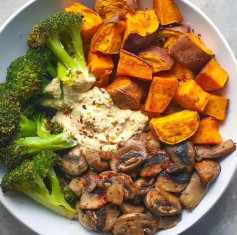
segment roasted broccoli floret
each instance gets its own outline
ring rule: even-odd
[[[48,132],[48,136],[43,136],[46,138],[42,138],[38,136],[32,137],[17,138],[10,144],[6,147],[4,147],[0,148],[0,161],[5,167],[9,169],[13,169],[17,167],[20,163],[38,153],[45,150],[57,151],[66,149],[74,147],[76,143],[74,139],[63,132],[62,133],[54,135],[50,135]]]
[[[32,48],[28,49],[27,53],[27,57],[31,58],[33,60],[37,61],[41,66],[41,67],[45,69],[45,76],[48,77],[53,78],[57,77],[57,61],[53,52],[46,47],[44,48],[34,49]]]
[[[5,146],[14,139],[17,135],[22,137],[29,136],[35,136],[36,134],[36,124],[32,121],[27,118],[21,112],[20,106],[18,101],[17,100],[17,96],[15,92],[11,91],[5,86],[1,86],[0,91],[0,146]]]
[[[67,203],[61,190],[59,181],[53,167],[57,164],[58,160],[58,156],[52,152],[46,151],[35,156],[32,160],[23,162],[19,167],[11,171],[3,177],[1,184],[2,191],[5,193],[9,191],[19,191],[31,198],[38,203],[51,210],[70,219],[74,219],[76,215],[77,211],[74,209]],[[45,183],[46,179],[49,184],[48,188]]]
[[[19,100],[22,103],[27,101],[33,96],[40,92],[42,88],[42,81],[44,77],[44,69],[38,61],[26,55],[23,56],[18,58],[10,64],[10,65],[7,72],[7,75],[6,80],[8,88],[16,92]]]
[[[60,63],[59,66],[64,67],[65,76],[58,76],[67,86],[72,85],[77,87],[82,86],[82,80],[84,85],[81,89],[89,90],[95,80],[94,76],[90,74],[84,57],[82,41],[81,36],[81,26],[83,21],[83,17],[81,14],[73,12],[59,12],[51,17],[44,20],[37,24],[33,29],[28,39],[28,43],[29,47],[34,48],[41,48],[46,46],[53,51]],[[87,83],[83,82],[86,80]]]

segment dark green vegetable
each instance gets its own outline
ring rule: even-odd
[[[18,168],[11,171],[3,177],[1,184],[2,191],[5,193],[9,191],[19,191],[33,199],[33,200],[55,212],[64,216],[70,219],[74,219],[77,213],[78,212],[74,209],[67,203],[61,190],[59,180],[55,172],[53,167],[57,164],[58,160],[58,156],[52,152],[46,151],[35,156],[32,160],[23,162]],[[49,181],[50,191],[46,186],[45,182],[46,178],[48,183]]]

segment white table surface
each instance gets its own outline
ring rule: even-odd
[[[222,197],[209,213],[205,216],[196,224],[182,235],[209,235],[213,234],[218,235],[233,235],[237,234],[237,176],[236,174],[227,190]],[[190,0],[206,13],[214,22],[221,31],[229,43],[237,58],[237,0]],[[19,222],[0,204],[0,235],[35,235],[35,233],[31,231]],[[4,21],[22,5],[28,1],[26,0],[0,0],[0,27],[4,22]]]

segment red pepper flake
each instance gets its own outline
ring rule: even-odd
[[[81,115],[80,119],[80,123],[83,124],[83,117]]]
[[[108,141],[109,141],[110,138],[109,135],[106,135],[107,142]]]
[[[95,105],[96,102],[94,100],[92,104]]]
[[[70,115],[72,111],[73,110],[68,110],[64,112],[64,116],[66,116],[66,117]]]
[[[83,110],[84,109],[87,109],[86,105],[82,105]]]
[[[81,132],[86,136],[87,136],[87,132],[85,131]]]

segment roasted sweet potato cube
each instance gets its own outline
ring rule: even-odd
[[[147,81],[151,81],[152,79],[152,75],[153,69],[152,65],[148,63],[141,58],[132,53],[129,52],[124,50],[121,50],[120,53],[120,58],[117,69],[117,76],[122,76],[135,77],[141,80]]]
[[[193,34],[189,33],[186,33],[186,34],[178,39],[172,46],[169,50],[172,57],[179,62],[184,65],[188,67],[189,69],[196,70],[203,68],[207,62],[211,60],[214,54],[211,50],[207,48],[201,40],[198,35]]]
[[[100,29],[96,32],[91,41],[91,52],[95,52],[99,51],[105,54],[118,54],[121,48],[125,29],[126,25],[126,23],[122,21],[117,21],[119,22],[110,22],[106,23],[100,27]]]
[[[229,101],[229,99],[221,96],[211,94],[211,95],[210,99],[202,113],[206,115],[214,117],[217,119],[222,121],[225,120],[227,112]]]
[[[126,28],[123,41],[123,49],[133,52],[135,52],[142,48],[143,48],[149,45],[154,38],[155,37],[155,33],[157,30],[159,26],[159,22],[154,10],[149,10],[145,11],[138,11],[134,14],[128,13],[126,16]]]
[[[172,46],[178,39],[184,35],[182,32],[170,30],[171,29],[159,29],[156,34],[155,41],[155,45],[156,45],[163,48],[167,50],[172,47]]]
[[[155,46],[151,46],[143,50],[139,53],[139,57],[140,57],[149,63],[153,66],[153,73],[157,73],[161,71],[170,70],[173,65],[174,62],[170,55],[168,54],[166,50]]]
[[[172,145],[179,143],[189,138],[195,133],[198,128],[199,124],[199,116],[198,112],[194,111],[187,110],[183,110],[183,111],[178,112],[165,116],[154,118],[152,118],[150,122],[152,130],[156,133],[157,137],[163,142]]]
[[[152,82],[146,102],[145,107],[145,111],[159,113],[163,113],[166,108],[172,99],[174,95],[176,89],[178,85],[178,80],[174,77],[170,75],[164,74],[153,78]]]
[[[81,31],[83,42],[90,42],[93,36],[100,27],[102,24],[102,20],[100,16],[95,12],[89,8],[78,2],[74,2],[70,7],[66,8],[65,9],[66,12],[72,11],[81,13],[84,17],[84,22],[82,26],[82,31]]]
[[[195,81],[196,81],[197,84],[202,87],[203,90],[208,91],[216,90],[224,87],[227,81],[228,77],[228,73],[223,69],[215,58],[213,58],[201,71],[198,75]]]
[[[172,67],[169,72],[170,74],[174,75],[177,79],[181,81],[182,80],[186,80],[193,79],[195,78],[194,73],[190,69],[183,65],[178,62],[174,62],[173,66]]]
[[[139,7],[139,0],[95,0],[94,3],[94,9],[102,18],[104,22],[107,22],[113,18],[118,15],[123,18],[127,13],[135,13],[135,12]]]
[[[214,161],[207,160],[203,160],[203,161],[195,163],[195,168],[202,181],[207,185],[212,181],[219,175],[221,171],[221,167],[219,163]]]
[[[88,58],[88,65],[90,69],[91,72],[95,75],[96,79],[96,81],[95,86],[100,87],[104,87],[108,86],[109,82],[109,79],[114,67],[114,65],[113,60],[111,55],[106,55],[99,52],[91,52],[90,50]]]
[[[154,6],[154,8],[159,19],[161,23],[161,25],[166,25],[170,24],[183,22],[183,18],[176,4],[173,0],[153,0]]]
[[[220,122],[220,121],[212,117],[206,117],[200,121],[200,124],[196,133],[192,136],[191,141],[196,145],[217,145],[222,143],[222,138],[219,132]]]
[[[185,108],[202,112],[206,106],[210,98],[210,94],[202,90],[202,88],[196,84],[194,80],[187,80],[185,81],[180,81],[175,93],[174,98],[175,101],[179,104]]]
[[[142,85],[141,82],[135,79],[126,77],[119,77],[111,84],[106,89],[110,95],[115,105],[122,109],[135,109],[139,108],[141,100],[142,99],[144,90]]]

